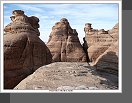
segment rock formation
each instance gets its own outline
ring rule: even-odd
[[[117,42],[113,44],[104,52],[104,53],[99,56],[95,62],[96,69],[102,71],[109,72],[107,73],[112,73],[118,75],[118,55],[119,57],[118,52],[119,54],[118,47],[118,42]]]
[[[73,29],[71,28],[69,23],[67,19],[63,18],[60,21],[55,24],[56,25],[52,27],[52,31],[49,37],[50,37],[48,43],[47,42],[47,47],[49,48],[51,52],[53,57],[51,58],[56,62],[82,62],[86,61],[86,55],[83,49],[81,44],[80,43],[76,29]]]
[[[56,91],[61,91],[84,90],[96,90],[94,89],[102,90],[117,89],[118,87],[118,79],[116,75],[105,73],[99,72],[101,71],[97,71],[89,66],[88,67],[88,63],[84,62],[57,62],[44,66],[43,66],[36,70],[34,73],[23,80],[13,89],[18,90],[44,90]]]
[[[14,10],[13,13],[14,16],[11,16],[11,18],[12,22],[5,27],[4,32],[5,32],[4,35],[4,88],[6,89],[10,89],[15,87],[19,82],[30,74],[32,73],[38,68],[43,65],[51,63],[52,59],[52,56],[49,50],[46,46],[45,44],[39,37],[40,34],[38,29],[39,27],[39,23],[38,25],[39,20],[38,18],[33,16],[31,17],[26,16],[24,13],[24,11],[18,10]]]
[[[114,68],[115,72],[116,73],[117,73],[118,65],[118,54],[117,56],[118,50],[118,24],[116,24],[113,28],[113,29],[106,31],[103,29],[99,30],[97,29],[93,29],[90,23],[86,23],[85,26],[84,30],[85,32],[84,44],[83,45],[85,52],[87,52],[89,60],[89,61],[93,63],[93,65],[98,66],[97,70],[98,69],[99,69],[103,71],[102,69],[105,68],[104,71],[110,71],[110,69],[111,67],[111,70],[113,70],[113,66],[112,65],[116,66]],[[112,61],[116,64],[112,64],[111,62]],[[114,72],[114,71],[111,72],[115,73]],[[109,70],[107,70],[108,68]]]

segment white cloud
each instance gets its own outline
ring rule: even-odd
[[[7,16],[5,16],[4,14],[4,19],[10,19],[10,16],[5,15]]]
[[[23,10],[29,10],[35,12],[43,12],[43,9],[30,5],[25,4],[27,5],[23,4],[18,4],[20,5],[15,4]]]
[[[4,5],[4,9],[6,9],[8,7]]]
[[[35,16],[39,18],[40,20],[40,30],[41,34],[40,37],[42,40],[47,42],[51,31],[52,26],[54,26],[55,22],[59,21],[62,17],[64,17],[68,19],[73,29],[77,29],[78,34],[81,41],[82,41],[82,39],[85,35],[83,30],[85,23],[89,22],[93,24],[93,28],[98,29],[103,29],[101,28],[107,29],[111,29],[118,21],[118,7],[117,5],[105,4],[67,4],[15,4],[11,7],[8,7],[9,10],[6,10],[6,12],[13,9],[19,9],[24,10],[26,15],[31,16]],[[5,21],[7,20],[8,16],[9,13],[5,13]]]

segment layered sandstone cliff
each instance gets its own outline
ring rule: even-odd
[[[14,10],[13,13],[14,16],[11,16],[11,18],[12,22],[5,27],[4,32],[4,88],[7,89],[15,87],[19,82],[30,74],[34,72],[39,67],[52,62],[52,56],[49,50],[46,46],[45,44],[39,37],[40,34],[38,29],[39,27],[39,23],[38,25],[39,20],[38,18],[33,16],[31,17],[26,16],[24,13],[24,11],[18,10]]]
[[[52,31],[50,35],[49,42],[48,40],[47,46],[50,50],[52,54],[53,57],[51,58],[56,62],[85,62],[86,60],[86,55],[80,42],[78,37],[78,33],[77,33],[76,29],[73,29],[71,28],[69,23],[67,19],[66,18],[62,18],[60,21],[55,24],[56,25],[52,27]]]
[[[118,45],[119,25],[117,24],[110,30],[105,31],[104,29],[99,30],[97,29],[93,29],[90,23],[86,23],[85,25],[84,32],[85,30],[85,35],[84,42],[85,40],[83,47],[84,45],[85,53],[86,51],[90,62],[92,62],[97,68],[97,70],[108,71],[110,71],[117,74],[118,70],[118,53],[117,55],[118,51],[119,45]]]

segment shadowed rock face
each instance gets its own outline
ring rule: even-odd
[[[49,37],[49,42],[48,40],[47,46],[50,50],[52,54],[52,59],[57,62],[82,62],[86,61],[86,55],[83,49],[81,44],[80,43],[78,36],[78,34],[75,29],[73,29],[71,28],[69,23],[67,19],[66,18],[62,18],[60,21],[55,24],[56,25],[52,27],[52,31]]]
[[[99,69],[103,71],[112,71],[112,73],[114,73],[114,69],[116,74],[117,74],[118,68],[118,54],[117,56],[118,48],[118,30],[119,28],[117,23],[111,30],[106,31],[103,29],[99,30],[95,29],[93,29],[90,23],[86,23],[85,26],[84,30],[85,32],[85,36],[84,41],[85,41],[83,45],[85,52],[87,52],[88,57],[90,62],[92,62],[95,66],[99,67],[96,69],[100,70]],[[109,52],[112,52],[116,55],[111,54],[111,56]],[[110,62],[113,61],[113,63]],[[116,46],[116,50],[115,48]]]
[[[38,68],[43,65],[51,63],[52,59],[52,56],[49,50],[46,46],[45,44],[39,37],[40,34],[38,29],[39,27],[39,23],[38,25],[39,20],[38,18],[33,16],[31,17],[26,16],[24,13],[25,12],[20,10],[16,10],[12,12],[14,16],[11,17],[12,22],[5,27],[4,32],[5,32],[4,35],[4,88],[7,89],[13,88],[23,79],[32,73]]]
[[[97,70],[104,71],[118,75],[118,51],[119,53],[118,48],[118,42],[117,42],[113,44],[112,44],[105,52],[98,57],[95,63],[96,65]]]

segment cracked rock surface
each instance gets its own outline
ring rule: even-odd
[[[85,62],[84,63],[74,62],[57,62],[44,66],[43,66],[36,70],[33,74],[29,76],[25,79],[20,82],[14,89],[18,89],[34,90],[105,90],[118,89],[118,85],[117,84],[118,78],[116,75],[105,73],[99,72],[93,67],[89,65]]]

